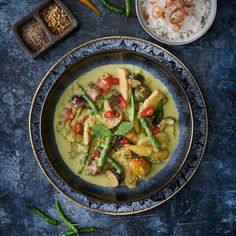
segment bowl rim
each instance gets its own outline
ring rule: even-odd
[[[113,215],[129,215],[138,213],[146,211],[156,207],[160,205],[168,200],[180,191],[190,180],[195,173],[199,166],[203,157],[206,148],[208,137],[208,115],[205,101],[203,95],[199,86],[196,80],[189,70],[178,58],[168,51],[160,46],[152,42],[146,40],[128,36],[106,36],[108,37],[103,37],[91,40],[78,46],[71,50],[54,63],[49,70],[45,75],[42,80],[39,84],[36,90],[32,100],[29,115],[28,123],[30,140],[33,151],[39,166],[44,174],[52,185],[56,189],[67,198],[75,203],[80,206],[90,210],[102,213]],[[199,159],[192,171],[185,181],[179,186],[177,190],[173,191],[170,195],[160,202],[156,203],[153,205],[142,209],[126,212],[116,212],[92,208],[81,203],[77,201],[63,192],[59,187],[55,185],[53,181],[41,165],[37,155],[33,140],[33,136],[32,127],[33,121],[32,117],[35,106],[36,99],[41,88],[44,83],[47,79],[52,70],[65,58],[74,52],[83,47],[89,44],[95,43],[102,40],[111,40],[113,39],[134,40],[142,42],[152,46],[158,48],[169,55],[179,63],[189,75],[194,85],[198,91],[203,107],[204,113],[204,122],[205,126],[204,130],[205,138],[202,149],[201,153],[198,158]]]
[[[213,4],[212,3],[211,11],[209,15],[208,19],[205,25],[202,29],[202,30],[192,35],[192,37],[188,38],[184,41],[180,42],[180,41],[171,40],[167,39],[165,40],[164,38],[154,34],[151,30],[146,27],[142,19],[139,9],[139,2],[142,0],[135,0],[135,8],[137,17],[139,22],[144,30],[154,39],[162,43],[169,45],[176,45],[176,46],[180,45],[184,45],[189,44],[197,40],[203,36],[209,30],[213,23],[215,19],[217,11],[217,0],[210,0]],[[195,38],[194,36],[198,35]]]

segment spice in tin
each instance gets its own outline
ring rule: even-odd
[[[49,40],[49,38],[45,31],[43,29],[39,22],[35,19],[31,19],[25,23],[19,28],[19,32],[20,36],[29,49],[34,52],[38,51],[47,44],[48,44]]]
[[[50,30],[52,32],[55,34],[60,34],[64,32],[71,27],[72,24],[69,18],[66,14],[56,3],[53,3],[49,5],[49,6],[42,10],[42,11],[40,14],[41,17],[46,24],[47,26]]]

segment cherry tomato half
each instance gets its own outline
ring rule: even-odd
[[[136,175],[140,177],[144,177],[150,172],[151,166],[150,162],[148,160],[141,158],[133,158],[129,160],[129,165],[132,170]]]

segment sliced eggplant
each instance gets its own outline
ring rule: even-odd
[[[135,87],[134,92],[134,98],[136,102],[142,102],[147,98],[150,96],[151,92],[151,90],[147,87],[142,85],[138,85],[140,86]]]
[[[118,178],[117,174],[110,170],[109,170],[105,172],[106,177],[109,179],[110,186],[113,187],[118,187],[119,185],[119,176]]]
[[[175,124],[176,120],[172,117],[167,117],[163,119],[162,119],[157,127],[160,128],[161,132],[162,131],[169,126],[173,126]]]

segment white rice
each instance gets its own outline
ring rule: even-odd
[[[178,32],[174,32],[173,27],[169,20],[169,16],[167,13],[165,19],[157,19],[153,17],[153,4],[150,3],[154,0],[141,0],[141,6],[143,11],[145,9],[149,16],[149,17],[146,21],[146,25],[148,29],[156,35],[173,40],[182,41],[180,40],[186,39],[190,37],[200,31],[204,26],[210,13],[211,7],[211,0],[193,0],[193,4],[194,4],[192,12],[185,18],[181,27]],[[156,0],[156,4],[164,8],[166,4],[166,0]]]

